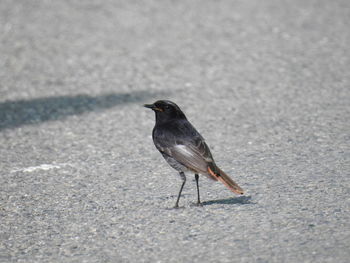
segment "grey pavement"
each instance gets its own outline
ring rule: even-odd
[[[0,262],[338,262],[349,262],[350,254],[350,72],[350,2],[346,0],[278,0],[114,1],[100,1],[0,0]],[[173,100],[181,106],[190,120],[206,139],[219,166],[236,180],[246,191],[245,196],[236,197],[222,185],[200,178],[203,207],[195,207],[196,195],[194,178],[190,174],[179,209],[172,209],[181,183],[179,176],[168,166],[154,147],[151,137],[154,120],[153,113],[141,106],[161,98]]]

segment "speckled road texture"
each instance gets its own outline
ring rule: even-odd
[[[350,146],[350,60],[350,1],[302,0],[139,1],[55,1],[45,0],[25,1],[1,0],[0,8],[0,262],[279,262],[349,262],[350,252]],[[154,147],[151,137],[154,120],[153,113],[141,106],[161,98],[176,101],[206,139],[219,166],[236,180],[247,191],[244,197],[236,197],[222,185],[201,177],[200,184],[204,207],[196,207],[196,190],[193,175],[189,177],[179,209],[172,209],[181,183],[179,176],[166,163]]]

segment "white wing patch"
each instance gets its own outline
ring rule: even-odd
[[[176,151],[177,151],[182,154],[189,157],[193,157],[194,156],[193,151],[192,151],[185,145],[178,145],[180,144],[176,145],[172,148]]]
[[[190,158],[198,158],[199,156],[204,160],[207,162],[211,162],[214,161],[210,158],[206,158],[199,153],[198,150],[199,149],[193,149],[190,147],[186,145],[177,145],[173,147],[174,150]]]

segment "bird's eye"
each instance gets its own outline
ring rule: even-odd
[[[170,106],[169,105],[165,105],[165,109],[168,110],[170,109]]]

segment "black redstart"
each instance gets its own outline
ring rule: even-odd
[[[175,206],[177,209],[181,193],[186,181],[185,171],[194,173],[197,187],[197,197],[198,195],[197,205],[201,204],[200,199],[198,181],[199,177],[198,174],[202,174],[215,181],[219,180],[233,192],[237,194],[243,194],[243,189],[236,183],[216,165],[209,149],[204,139],[194,127],[193,127],[179,107],[173,102],[166,100],[159,100],[152,104],[145,104],[144,106],[151,109],[155,112],[156,121],[152,135],[155,146],[160,152],[171,167],[178,171],[183,181],[177,199]]]

